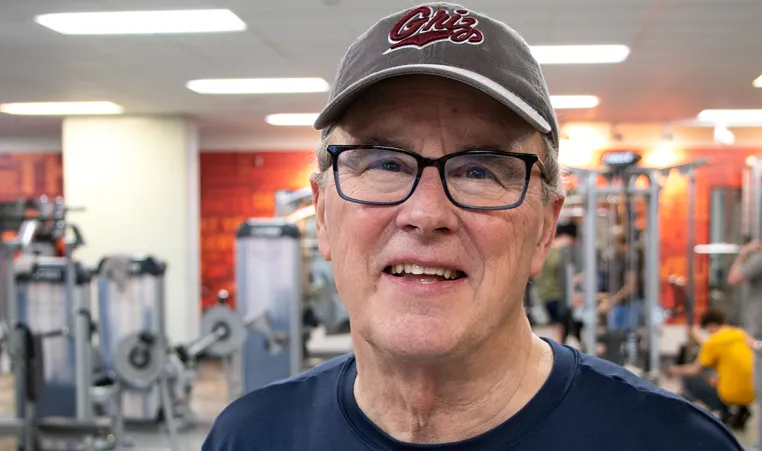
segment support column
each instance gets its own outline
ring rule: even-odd
[[[165,329],[171,342],[185,342],[197,336],[199,317],[200,290],[198,138],[194,124],[182,118],[134,117],[74,117],[65,119],[63,126],[63,148],[64,196],[68,205],[85,207],[85,212],[70,213],[70,220],[79,225],[86,244],[76,252],[75,258],[93,268],[105,255],[124,254],[150,254],[167,262],[165,301],[166,320]]]

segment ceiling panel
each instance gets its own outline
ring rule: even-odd
[[[272,1],[226,0],[28,0],[0,2],[0,102],[21,101],[112,99],[125,105],[130,113],[184,114],[200,119],[204,133],[254,132],[278,141],[278,136],[314,136],[308,127],[296,129],[273,127],[263,123],[266,114],[282,112],[317,112],[326,101],[327,93],[279,96],[203,96],[185,89],[185,82],[194,78],[239,77],[321,76],[332,82],[339,60],[353,40],[382,17],[418,3],[410,0],[287,0]],[[601,97],[600,107],[587,111],[559,111],[561,120],[668,121],[692,117],[703,108],[762,107],[762,91],[751,88],[751,81],[762,73],[762,26],[762,0],[473,0],[464,6],[493,15],[519,31],[530,44],[574,44],[619,43],[631,45],[632,53],[622,65],[548,66],[542,67],[552,94],[594,94]],[[149,36],[62,36],[33,23],[34,15],[51,12],[229,7],[248,23],[246,32],[193,35]],[[0,134],[59,133],[59,118],[18,118],[0,115]]]

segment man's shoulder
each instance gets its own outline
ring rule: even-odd
[[[326,394],[325,390],[329,385],[333,394],[336,390],[336,383],[344,366],[354,355],[346,354],[329,360],[293,377],[277,381],[244,395],[229,405],[220,415],[220,419],[233,415],[244,413],[250,414],[258,412],[265,412],[269,415],[276,413],[271,409],[276,406],[281,407],[291,402],[303,402],[305,396],[312,394]]]
[[[290,424],[306,420],[305,415],[322,415],[325,409],[330,407],[337,394],[337,383],[344,369],[353,357],[353,353],[334,358],[291,378],[276,381],[242,396],[228,405],[215,419],[203,450],[213,450],[230,449],[219,443],[236,443],[249,437],[266,435],[274,433],[273,427],[282,429]]]
[[[655,431],[667,442],[671,438],[684,444],[690,442],[697,449],[742,450],[740,446],[731,432],[712,415],[676,394],[656,386],[623,367],[596,357],[578,353],[579,359],[577,382],[579,393],[588,405],[590,411],[597,411],[621,425],[618,429],[624,435],[631,434],[638,435],[644,428]],[[631,424],[634,428],[631,432],[621,428],[622,424]],[[648,436],[642,439],[649,440]]]

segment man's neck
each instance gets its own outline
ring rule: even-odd
[[[502,337],[503,345],[494,342],[486,346],[496,348],[491,352],[481,352],[468,361],[438,365],[423,365],[399,364],[379,357],[364,345],[357,348],[358,375],[354,388],[354,395],[360,408],[370,420],[392,437],[403,442],[416,443],[442,443],[460,441],[482,434],[500,425],[526,405],[539,390],[549,375],[553,364],[553,352],[549,345],[534,335],[528,325],[515,329],[511,337]]]

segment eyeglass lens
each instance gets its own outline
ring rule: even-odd
[[[457,203],[473,207],[494,207],[509,206],[519,202],[525,188],[527,164],[521,159],[508,155],[471,155],[465,154],[447,160],[444,169],[447,187],[451,196]],[[385,203],[399,202],[409,195],[415,183],[418,169],[417,160],[411,155],[386,149],[363,148],[347,150],[341,153],[338,159],[338,177],[339,187],[344,195],[359,201]]]

